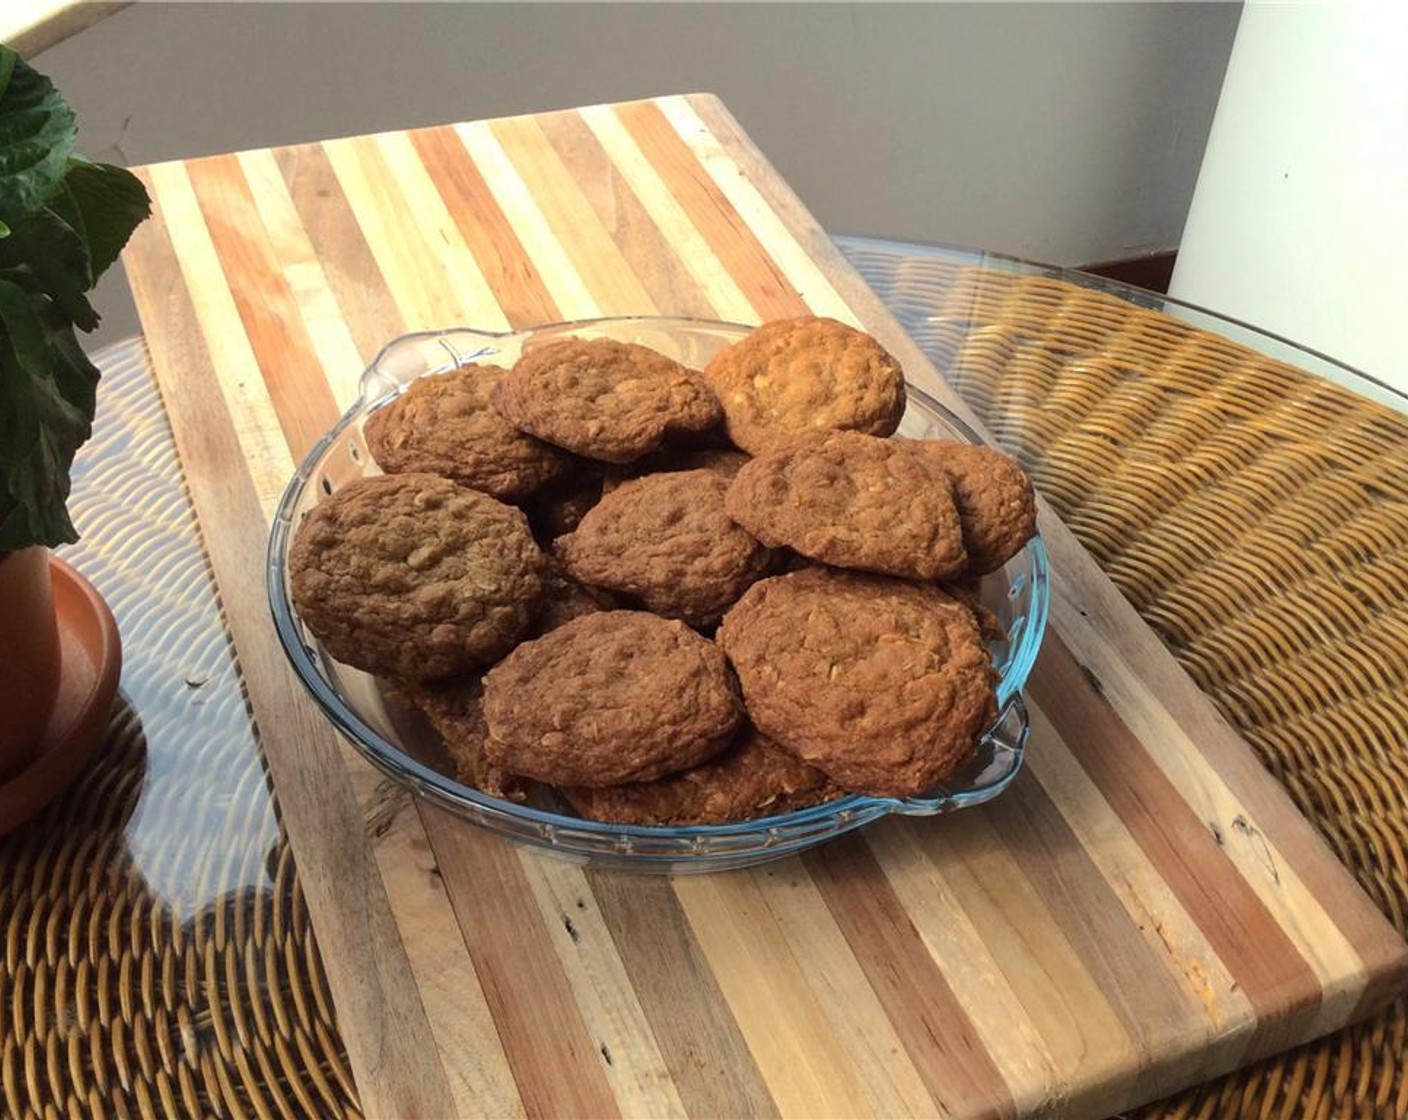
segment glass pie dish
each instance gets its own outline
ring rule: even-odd
[[[748,334],[747,326],[691,319],[630,317],[557,324],[507,334],[459,329],[404,335],[385,346],[362,376],[360,398],[311,451],[287,487],[274,520],[268,551],[268,590],[276,631],[297,676],[330,720],[368,760],[393,779],[481,828],[595,866],[673,873],[708,871],[745,866],[792,854],[892,813],[927,817],[979,804],[1000,794],[1021,769],[1029,725],[1020,693],[1035,660],[1045,627],[1048,602],[1048,558],[1038,535],[1001,570],[982,579],[981,601],[996,617],[1006,637],[991,643],[999,714],[981,738],[974,760],[948,782],[920,797],[890,798],[850,795],[811,808],[729,824],[689,826],[628,826],[584,820],[553,798],[522,804],[499,799],[455,781],[438,741],[382,691],[377,678],[332,659],[300,620],[292,604],[287,560],[296,528],[304,513],[354,479],[380,472],[367,449],[362,432],[367,417],[419,377],[442,373],[472,362],[510,367],[526,348],[564,337],[605,337],[647,345],[693,368],[701,368],[716,351]],[[911,386],[898,435],[979,442],[979,436],[950,410]]]

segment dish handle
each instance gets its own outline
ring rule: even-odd
[[[414,380],[428,374],[448,371],[501,351],[512,332],[495,332],[470,328],[453,329],[412,333],[395,339],[382,348],[362,375],[360,383],[361,404],[369,405],[400,392]]]
[[[894,811],[907,816],[930,816],[983,803],[997,796],[1010,784],[1022,767],[1030,726],[1029,716],[1021,695],[1017,693],[1010,698],[994,723],[984,735],[977,758],[967,771],[963,771],[960,784],[966,788],[956,791],[942,789],[931,796],[896,799]]]

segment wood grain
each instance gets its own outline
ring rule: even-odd
[[[298,864],[363,1103],[369,1115],[1105,1115],[1339,1026],[1404,988],[1408,952],[1278,788],[1049,509],[1041,517],[1055,572],[1051,635],[1031,679],[1030,768],[993,806],[935,820],[889,821],[796,859],[726,876],[672,881],[580,869],[476,831],[429,804],[414,806],[335,738],[288,671],[268,623],[262,550],[271,515],[296,461],[354,398],[362,364],[397,333],[460,325],[493,330],[609,314],[690,315],[748,322],[812,312],[865,325],[900,358],[909,377],[967,416],[967,407],[837,253],[821,228],[715,98],[691,95],[157,165],[143,170],[158,208],[125,257]],[[983,324],[1000,290],[971,272],[953,280],[975,323],[964,352],[1023,363],[1051,361],[1039,346]],[[1143,405],[1118,377],[1118,356],[1092,355],[1109,366],[1108,422],[1129,423]],[[1003,407],[1039,426],[1041,400],[1012,398]],[[255,1050],[239,1077],[261,1080],[275,1067]],[[217,1098],[237,1103],[241,1089],[208,1070]],[[1037,323],[1038,315],[1004,305],[1005,322]]]

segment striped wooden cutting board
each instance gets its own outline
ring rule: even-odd
[[[1059,522],[1042,513],[1056,576],[1051,631],[1029,690],[1034,725],[1027,772],[992,806],[932,821],[889,821],[807,855],[752,871],[671,881],[588,871],[483,834],[390,787],[339,740],[298,686],[275,641],[264,591],[264,540],[276,502],[295,465],[356,395],[358,373],[384,341],[407,331],[458,325],[495,329],[603,315],[665,313],[752,322],[811,311],[865,325],[902,359],[911,378],[965,411],[714,97],[689,96],[173,162],[142,169],[158,209],[125,256],[312,914],[359,1088],[369,1115],[1012,1115],[1054,1110],[1092,1117],[1184,1086],[1344,1024],[1403,987],[1406,949],[1256,762]]]

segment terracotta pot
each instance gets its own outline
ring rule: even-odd
[[[61,679],[61,648],[52,594],[50,554],[47,548],[36,546],[0,555],[0,647],[5,663],[0,673],[0,778],[30,759],[38,748],[51,718]]]

